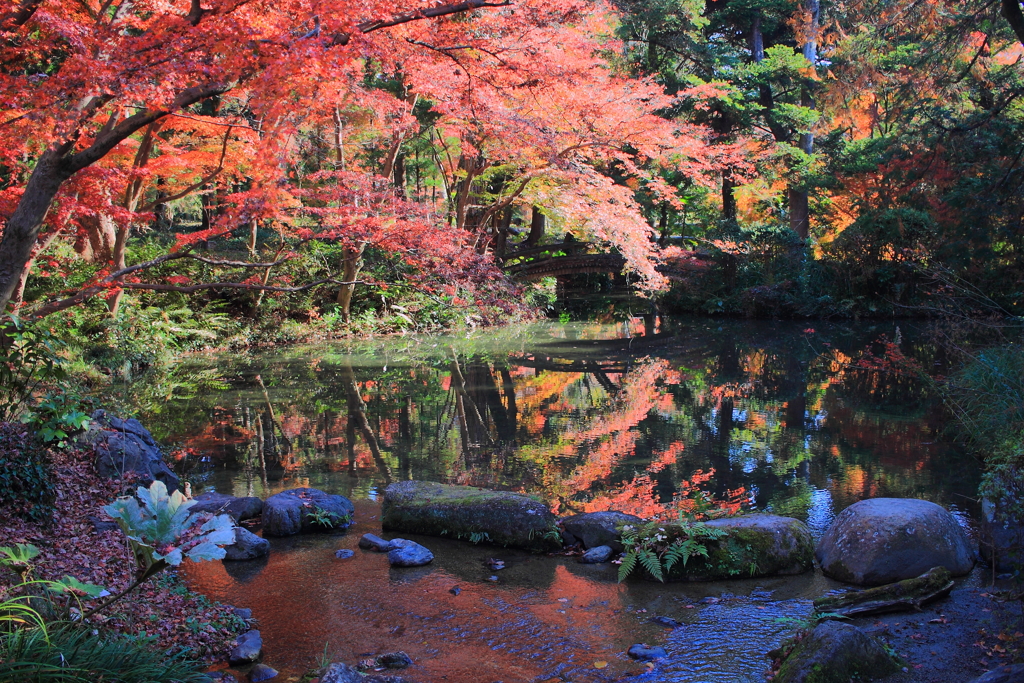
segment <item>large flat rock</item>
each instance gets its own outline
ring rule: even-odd
[[[382,525],[383,529],[434,536],[444,536],[475,542],[488,542],[508,547],[516,547],[541,551],[561,548],[561,540],[553,515],[545,504],[521,494],[417,481],[404,481],[388,485],[382,501]]]
[[[961,526],[949,512],[935,503],[915,499],[877,498],[859,501],[841,512],[819,543],[815,553],[824,573],[833,578],[858,585],[877,586],[916,577],[935,567],[945,567],[954,577],[970,573],[974,563],[974,550]]]

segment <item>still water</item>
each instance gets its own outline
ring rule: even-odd
[[[611,324],[535,324],[452,337],[404,337],[277,350],[267,353],[194,358],[137,395],[141,418],[164,444],[174,444],[174,465],[195,489],[264,497],[289,487],[312,486],[348,496],[357,504],[356,526],[346,534],[273,540],[270,559],[255,563],[209,563],[189,570],[192,585],[213,598],[252,608],[261,623],[268,663],[294,677],[323,657],[351,662],[382,652],[404,649],[417,663],[407,676],[417,681],[610,681],[645,671],[622,654],[635,641],[666,645],[671,655],[659,681],[763,681],[767,652],[810,610],[810,600],[830,587],[819,574],[787,579],[662,586],[630,581],[616,584],[614,567],[578,565],[572,558],[538,556],[440,539],[420,539],[438,558],[426,569],[390,570],[384,557],[359,551],[351,560],[335,560],[334,549],[355,548],[359,534],[379,531],[377,497],[389,482],[412,478],[519,491],[540,496],[559,514],[612,509],[648,516],[669,515],[695,497],[804,519],[819,536],[839,511],[863,497],[920,497],[946,505],[968,522],[980,470],[948,440],[940,402],[919,374],[944,375],[947,362],[913,323],[851,325],[647,318]],[[646,619],[657,613],[686,624],[671,634]],[[507,562],[495,583],[484,561],[492,556]]]

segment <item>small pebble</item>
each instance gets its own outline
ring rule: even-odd
[[[338,549],[335,554],[336,558],[341,559],[345,559],[353,557],[355,553],[351,550],[347,549]]]
[[[461,588],[458,586],[454,586],[448,591],[452,594],[457,596],[458,595],[462,592]]]
[[[495,575],[490,575],[492,576],[487,577],[487,580],[493,582],[497,582],[499,579],[499,577]]]

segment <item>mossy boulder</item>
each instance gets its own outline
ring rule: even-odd
[[[561,540],[554,516],[545,504],[527,496],[514,493],[417,481],[404,481],[389,485],[384,494],[382,504],[382,527],[387,530],[435,536],[444,536],[476,542],[487,541],[498,545],[542,551],[560,549]]]
[[[707,548],[707,557],[696,555],[691,557],[686,564],[676,563],[665,578],[670,581],[709,581],[726,579],[800,574],[813,568],[813,539],[807,526],[797,519],[767,514],[752,514],[707,521],[706,526],[726,532],[720,539],[703,539],[699,541]],[[669,524],[664,527],[670,543],[675,539],[686,537],[679,525]]]
[[[354,512],[354,507],[350,500],[342,496],[330,494],[320,490],[311,488],[297,488],[284,491],[267,498],[263,507],[263,532],[265,536],[287,536],[307,532],[344,530],[351,525]]]
[[[851,625],[830,621],[819,624],[811,631],[803,636],[782,663],[777,675],[773,680],[777,683],[848,683],[852,680],[870,680],[887,676],[900,670],[900,663],[888,653],[882,643]]]
[[[970,573],[974,563],[974,549],[957,520],[944,508],[932,502],[914,499],[877,498],[859,501],[841,512],[818,544],[816,556],[825,574],[838,580],[858,585],[877,586],[916,577],[935,567],[945,567],[954,577]]]

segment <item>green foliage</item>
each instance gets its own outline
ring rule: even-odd
[[[956,416],[958,424],[964,436],[979,448],[1006,447],[1004,441],[1013,439],[1024,430],[1024,348],[1019,344],[1008,345],[986,349],[978,353],[949,379],[944,393],[946,404]]]
[[[28,328],[16,318],[8,317],[0,321],[0,422],[13,421],[30,406],[32,396],[38,389],[67,378],[63,360],[58,356],[59,342],[47,331],[35,328]]]
[[[44,395],[23,417],[22,421],[31,427],[39,440],[47,444],[52,444],[66,449],[70,437],[89,427],[90,421],[88,407],[89,401],[74,388],[66,386],[60,386]]]
[[[724,530],[711,527],[699,522],[693,522],[680,518],[680,523],[672,525],[672,532],[666,531],[666,524],[657,520],[649,521],[639,526],[629,525],[622,527],[622,543],[625,549],[618,572],[618,581],[624,581],[638,565],[656,579],[663,582],[677,563],[684,567],[690,558],[696,556],[708,557],[708,549],[704,542],[719,540],[727,534]]]
[[[51,517],[55,493],[49,459],[45,451],[32,441],[18,424],[0,424],[0,504],[17,511],[21,515],[34,522],[43,522]]]
[[[90,626],[66,622],[50,623],[47,628],[35,626],[16,629],[0,636],[0,680],[39,683],[94,683],[98,681],[113,683],[197,683],[210,681],[208,677],[201,673],[201,663],[190,660],[187,652],[172,654],[156,649],[155,639],[137,636],[119,636],[94,632]]]
[[[187,558],[193,561],[222,559],[226,554],[222,546],[234,543],[234,523],[228,515],[215,515],[204,520],[205,515],[190,514],[189,510],[196,502],[187,500],[178,490],[168,496],[166,487],[161,481],[154,481],[149,488],[138,487],[137,497],[124,497],[104,507],[104,511],[119,524],[128,539],[137,562],[140,582],[171,566],[178,566]]]
[[[316,505],[314,505],[307,513],[313,524],[326,529],[343,528],[351,522],[350,516],[346,515],[340,515]]]

